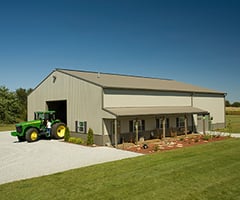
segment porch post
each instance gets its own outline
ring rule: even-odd
[[[205,136],[205,116],[204,114],[202,120],[203,118],[203,133]]]
[[[117,119],[115,119],[114,122],[114,134],[115,132],[114,136],[114,140],[116,141],[114,141],[115,145],[115,148],[118,148],[118,144],[117,135]]]
[[[165,139],[166,133],[166,119],[164,115],[163,120],[163,139]]]
[[[184,119],[184,128],[185,136],[187,136],[187,118],[185,114]]]
[[[138,142],[138,121],[137,119],[135,124],[136,134],[136,142],[135,142],[137,146]]]

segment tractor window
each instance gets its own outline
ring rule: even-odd
[[[49,113],[45,113],[45,118],[43,119],[47,120],[50,120],[50,116]]]
[[[38,119],[43,120],[44,118],[45,120],[44,115],[43,113],[39,113],[38,118]]]
[[[53,113],[46,113],[46,117],[45,115],[46,119],[47,119],[51,121],[55,120],[55,114]]]
[[[57,119],[55,118],[55,114],[52,114],[51,117],[52,121],[53,120]]]
[[[37,120],[43,120],[44,118],[44,114],[42,113],[36,113],[38,112],[34,113],[34,119]]]
[[[55,120],[55,113],[47,112],[48,113],[40,112],[35,112],[34,115],[34,119],[37,120],[51,120],[49,121]]]

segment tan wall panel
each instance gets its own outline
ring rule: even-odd
[[[121,131],[120,129],[121,133],[125,133],[129,132],[129,120],[133,120],[131,119],[121,119],[120,122]]]
[[[145,106],[143,107],[152,106],[191,106],[191,97],[189,96],[167,96],[147,95],[137,95],[125,94],[127,95],[119,94],[120,95],[112,94],[105,94],[104,97],[104,107],[132,107]]]
[[[212,123],[225,123],[225,98],[223,97],[214,97],[194,96],[193,101],[193,106],[201,109],[206,110],[209,112],[210,112],[210,116],[214,118],[213,119]]]

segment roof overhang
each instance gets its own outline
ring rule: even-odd
[[[154,106],[155,107],[119,107],[109,108],[105,108],[105,110],[118,117],[134,116],[138,116],[157,115],[162,115],[181,114],[208,114],[208,111],[203,110],[195,107],[187,106],[162,106],[158,107]]]

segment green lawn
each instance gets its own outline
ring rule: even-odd
[[[231,131],[229,132],[236,133],[240,133],[240,115],[226,115],[226,126],[229,127],[230,125],[230,129]]]
[[[228,140],[169,151],[113,162],[73,170],[48,176],[0,185],[0,190],[1,200],[24,200],[29,199],[34,200],[49,199],[53,200],[57,199],[61,200],[66,199],[72,200],[77,199],[101,199],[105,200],[120,199],[129,199],[134,200],[145,199],[149,199],[153,200],[157,199],[196,200],[217,200],[233,200],[240,199],[240,139],[228,139]],[[12,173],[17,173],[17,170]]]
[[[15,129],[15,124],[0,124],[0,131],[11,131]]]

